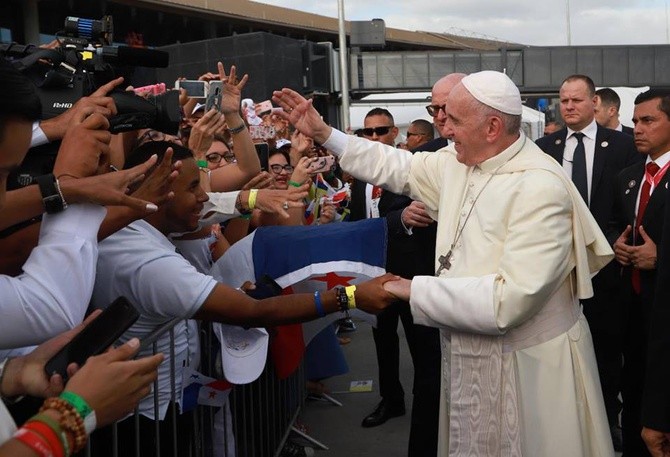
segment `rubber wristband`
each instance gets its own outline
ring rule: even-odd
[[[80,396],[70,391],[63,391],[59,397],[71,404],[79,414],[83,420],[86,433],[90,435],[95,429],[97,425],[97,418],[94,410],[92,410],[86,401]]]
[[[303,184],[290,180],[289,179],[288,183],[290,186],[297,187],[301,187],[302,185]]]
[[[199,168],[207,168],[208,166],[208,164],[206,160],[197,160],[196,163]]]
[[[13,437],[31,449],[41,457],[54,457],[53,453],[45,439],[43,438],[37,433],[31,430],[24,428],[20,428],[14,435]]]
[[[22,428],[30,430],[40,436],[48,445],[54,457],[64,457],[70,454],[65,452],[65,448],[63,441],[62,432],[58,432],[45,422],[38,420],[32,419],[25,423]]]
[[[257,198],[258,189],[251,189],[249,192],[248,200],[247,205],[248,203],[248,209],[252,211],[255,207]]]
[[[43,423],[52,429],[56,434],[59,438],[62,445],[65,457],[70,455],[70,448],[68,439],[64,432],[57,421],[51,417],[46,414],[42,414],[38,414],[29,419],[24,425],[25,427],[34,422],[39,422]],[[35,431],[39,433],[39,430],[35,430]]]
[[[314,300],[317,313],[319,317],[323,317],[327,315],[326,314],[324,310],[319,291],[315,291],[314,294]]]
[[[356,287],[355,285],[351,285],[346,287],[345,288],[346,295],[348,300],[348,309],[352,309],[356,308],[355,295]]]

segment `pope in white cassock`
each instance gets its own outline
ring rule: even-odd
[[[342,133],[326,125],[308,100],[288,88],[274,93],[273,100],[285,110],[285,116],[300,130],[340,157],[341,166],[355,177],[423,202],[437,221],[436,276],[423,276],[386,283],[390,292],[409,302],[416,323],[441,328],[443,363],[439,456],[551,456],[590,457],[614,455],[588,326],[578,301],[592,296],[591,276],[611,260],[613,252],[576,190],[559,165],[520,132],[522,105],[518,89],[505,74],[485,70],[465,77],[448,96],[446,128],[454,144],[435,153],[411,153]]]

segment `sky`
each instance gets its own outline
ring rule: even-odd
[[[668,25],[669,0],[472,0],[344,0],[345,20],[355,20],[384,19],[386,26],[409,30],[420,30],[494,39],[536,46],[643,44],[670,44],[668,37]],[[261,2],[337,18],[338,0],[255,0]],[[570,44],[568,40],[568,6],[570,21]]]

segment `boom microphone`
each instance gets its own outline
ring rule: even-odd
[[[122,65],[150,67],[155,68],[166,68],[169,64],[169,54],[164,51],[154,50],[150,49],[124,46],[103,46],[96,49],[97,54],[101,55],[105,62],[113,63]]]

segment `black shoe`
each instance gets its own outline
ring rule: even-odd
[[[610,427],[610,431],[614,449],[617,452],[623,452],[622,439],[622,428],[617,425],[613,425]]]
[[[382,400],[371,414],[364,418],[361,425],[366,428],[378,426],[384,423],[391,418],[401,416],[405,414],[405,409],[404,402],[393,402],[383,399]]]

